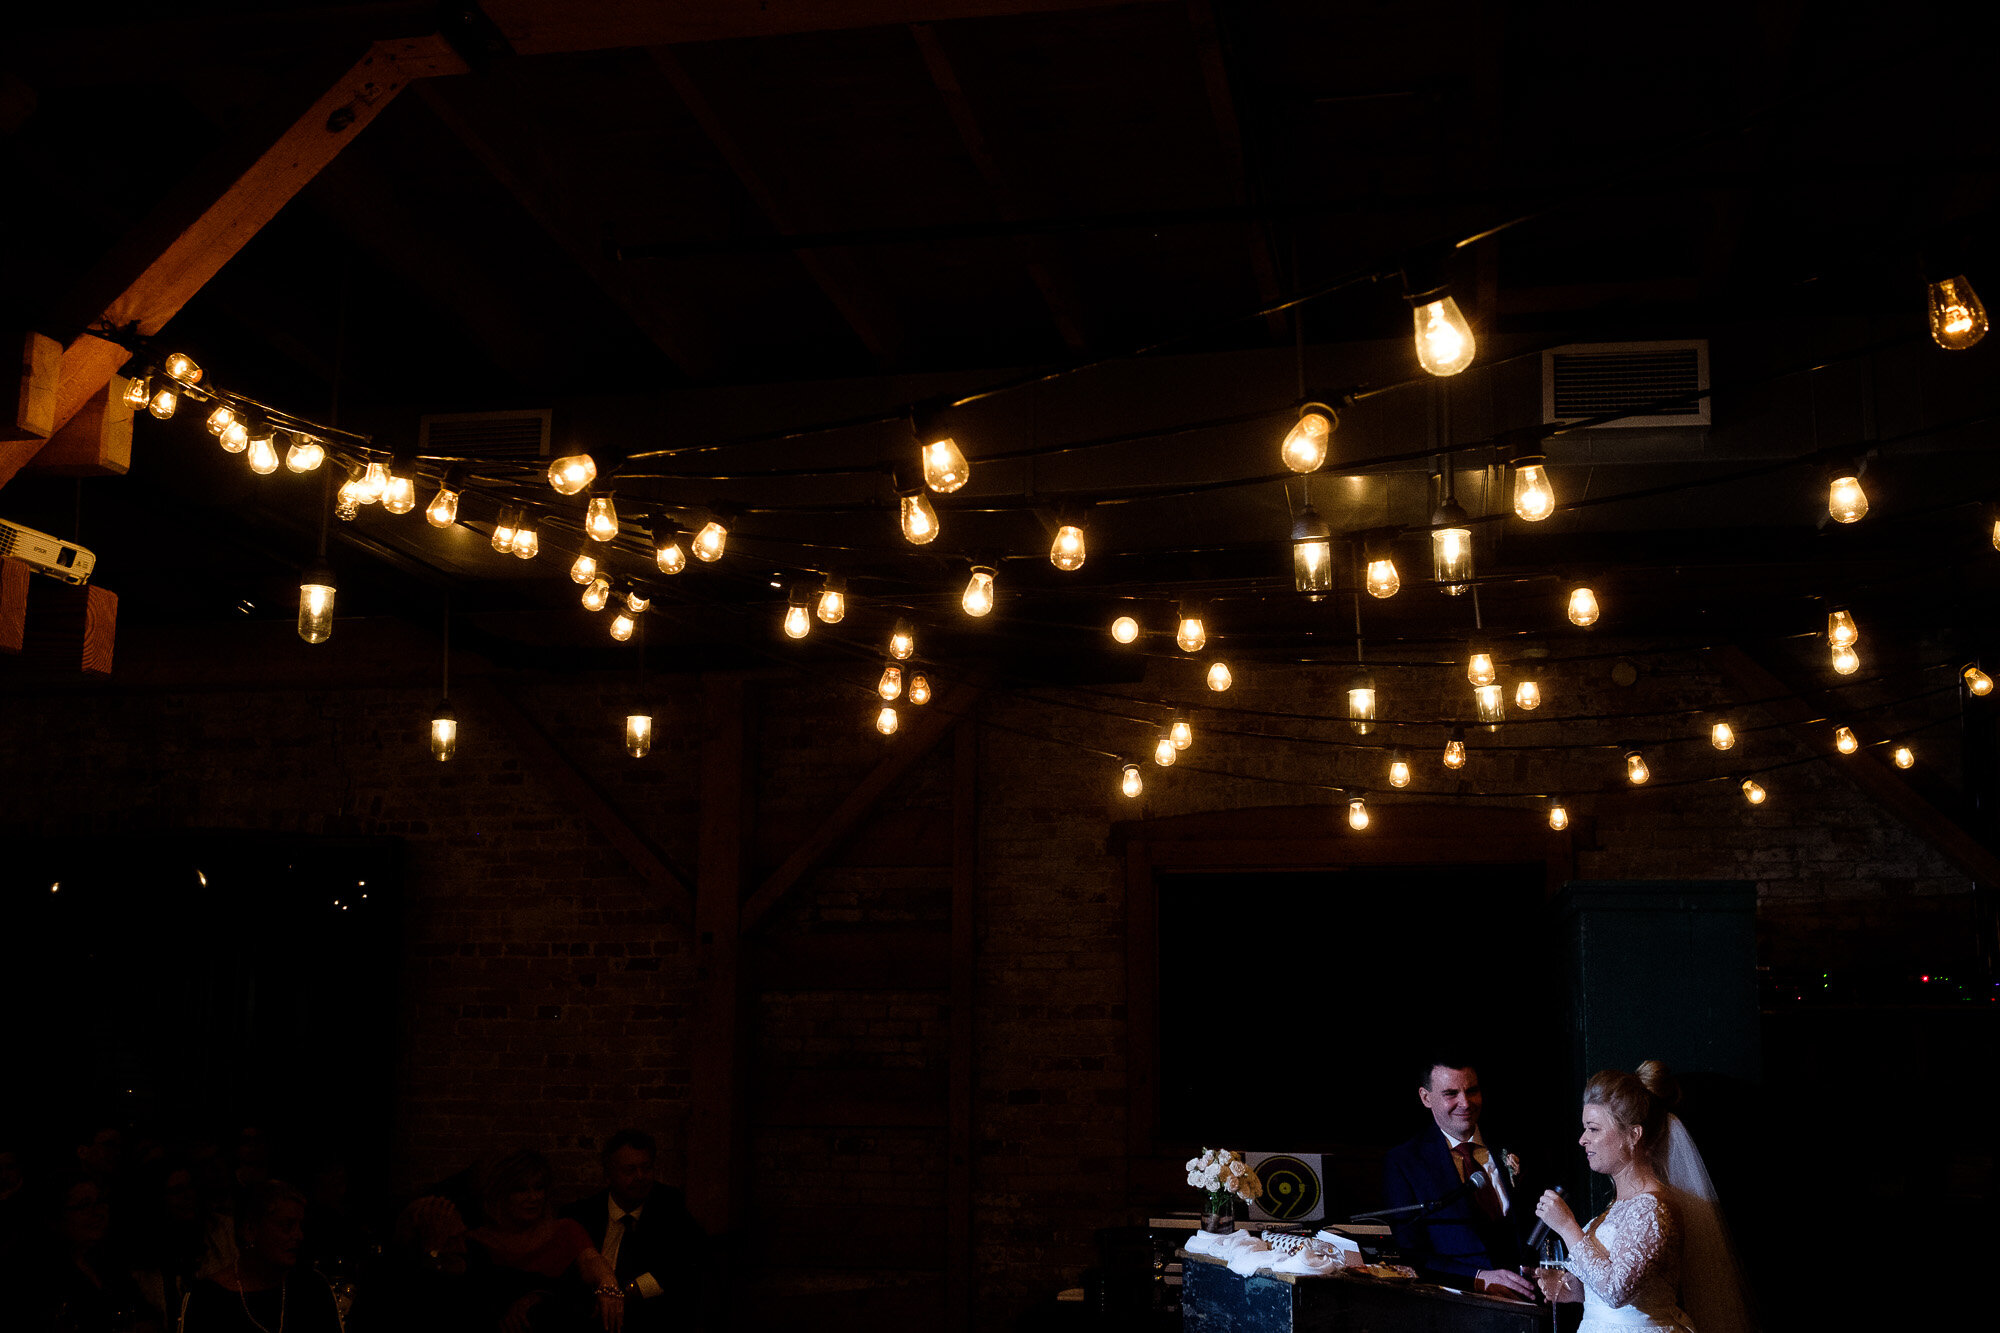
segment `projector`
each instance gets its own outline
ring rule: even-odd
[[[0,518],[0,557],[20,560],[36,571],[75,585],[87,584],[95,563],[95,554],[80,546]]]

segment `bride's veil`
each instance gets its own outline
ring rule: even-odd
[[[1683,1306],[1698,1333],[1749,1333],[1753,1328],[1740,1269],[1718,1206],[1715,1188],[1700,1154],[1678,1116],[1670,1115],[1663,1167],[1664,1177],[1683,1230],[1682,1280]]]

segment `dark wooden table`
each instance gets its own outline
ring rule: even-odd
[[[1185,1333],[1551,1333],[1550,1308],[1413,1282],[1392,1282],[1358,1276],[1257,1273],[1246,1278],[1230,1271],[1222,1259],[1183,1251],[1182,1313]]]

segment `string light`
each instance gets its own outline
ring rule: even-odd
[[[1929,321],[1932,337],[1939,346],[1947,350],[1966,350],[1977,344],[1987,332],[1988,320],[1983,305],[1963,274],[1929,283],[1928,294]]]
[[[1551,802],[1548,808],[1548,824],[1551,830],[1560,832],[1568,828],[1570,820],[1568,812],[1559,799]]]
[[[1431,293],[1412,301],[1417,357],[1422,368],[1431,375],[1445,377],[1460,373],[1472,363],[1477,345],[1469,325],[1452,295]]]
[[[720,560],[725,551],[729,532],[727,526],[719,519],[712,518],[706,522],[693,539],[692,550],[695,558],[708,564]]]
[[[427,523],[436,528],[449,528],[456,523],[460,495],[458,491],[442,485],[425,511]]]
[[[1570,592],[1566,608],[1568,619],[1577,627],[1588,627],[1595,624],[1600,616],[1600,608],[1594,589],[1587,586],[1578,586]]]
[[[1852,675],[1860,668],[1860,660],[1857,653],[1852,647],[1837,646],[1832,649],[1831,658],[1832,669],[1837,673],[1843,675]]]
[[[658,521],[653,529],[653,540],[656,567],[663,573],[671,575],[678,574],[686,568],[687,556],[680,539],[682,534],[678,527],[665,521]]]
[[[922,465],[926,487],[940,494],[947,494],[957,491],[969,481],[969,465],[963,453],[951,437],[940,437],[922,448]]]
[[[122,397],[125,404],[136,410],[146,406],[150,397],[150,378],[144,375],[128,379]]]
[[[1295,589],[1319,601],[1333,586],[1330,529],[1313,507],[1307,504],[1295,520],[1292,531],[1292,551]]]
[[[882,735],[887,736],[895,734],[899,724],[899,718],[896,710],[893,706],[885,705],[877,712],[876,723],[876,729]]]
[[[147,410],[154,418],[162,420],[170,419],[174,414],[178,405],[178,395],[171,386],[163,385],[156,388],[148,401]]]
[[[301,474],[316,470],[325,462],[325,449],[318,441],[301,436],[294,438],[286,453],[285,465],[290,472]],[[453,512],[455,519],[456,492],[452,492]]]
[[[332,572],[323,561],[315,561],[301,573],[297,626],[298,635],[309,644],[324,643],[331,635],[336,592]]]
[[[1990,537],[1990,542],[1996,551],[2000,551],[2000,517],[1996,517],[1993,522]]]
[[[490,542],[493,550],[502,554],[511,553],[516,535],[516,520],[512,511],[503,510],[497,519],[491,535]]]
[[[917,706],[927,705],[932,696],[931,685],[924,674],[919,673],[911,677],[907,691],[907,696],[910,703]]]
[[[1850,647],[1858,642],[1858,626],[1849,609],[1842,607],[1829,611],[1827,633],[1829,643],[1834,647]]]
[[[220,443],[225,450],[232,453],[242,453],[247,446],[249,435],[247,426],[241,420],[231,420],[221,430],[219,434]]]
[[[1839,752],[1845,755],[1851,755],[1857,752],[1859,745],[1857,737],[1850,727],[1843,725],[1835,728],[1835,744]]]
[[[251,471],[259,475],[270,475],[276,471],[280,463],[275,447],[274,437],[268,432],[251,437],[248,443],[246,461]]]
[[[1210,665],[1205,678],[1207,688],[1214,692],[1225,692],[1230,689],[1233,683],[1233,676],[1226,662],[1218,660]]]
[[[610,542],[619,535],[619,523],[612,497],[609,493],[600,493],[592,496],[587,505],[584,525],[586,534],[592,539],[599,542]]]
[[[1402,750],[1392,751],[1388,771],[1388,781],[1390,786],[1400,790],[1408,787],[1412,779],[1412,772],[1406,756]]]
[[[1467,679],[1474,688],[1495,684],[1497,677],[1496,669],[1491,654],[1485,651],[1474,651],[1469,654],[1467,665]]]
[[[1157,766],[1170,767],[1176,762],[1179,750],[1168,730],[1163,727],[1156,741],[1153,752],[1153,760]]]
[[[1443,752],[1442,761],[1445,767],[1456,770],[1464,767],[1467,761],[1467,750],[1464,740],[1463,729],[1454,727],[1451,731]]]
[[[236,415],[233,409],[225,403],[217,406],[206,419],[206,427],[210,433],[220,436],[225,428],[236,421]]]
[[[1497,729],[1497,724],[1504,719],[1504,699],[1502,687],[1496,683],[1475,687],[1474,691],[1478,721],[1488,725],[1489,731]]]
[[[516,557],[524,560],[533,558],[539,554],[539,531],[535,522],[524,519],[516,529],[513,543],[512,552]]]
[[[1192,603],[1183,603],[1179,612],[1175,641],[1184,652],[1192,653],[1200,651],[1207,641],[1207,634],[1200,608]]]
[[[580,596],[582,605],[591,612],[602,612],[608,604],[610,593],[609,581],[600,576],[593,579]]]
[[[1983,697],[1991,693],[1994,687],[1994,679],[1975,662],[1963,668],[1961,675],[1968,692],[1974,696]]]
[[[1914,751],[1906,744],[1898,744],[1892,752],[1892,760],[1898,768],[1905,769],[1911,768],[1915,761]]]
[[[1348,803],[1347,821],[1350,828],[1357,832],[1366,830],[1371,821],[1364,797],[1355,796]]]
[[[624,611],[620,611],[612,618],[609,629],[610,637],[619,642],[625,642],[632,638],[636,625],[634,618]]]
[[[1473,574],[1472,540],[1467,513],[1455,500],[1449,497],[1450,475],[1448,471],[1444,475],[1448,497],[1435,508],[1432,517],[1432,540],[1435,578],[1446,594],[1456,596],[1466,592]]]
[[[973,617],[983,617],[993,610],[996,598],[995,580],[997,572],[994,568],[986,566],[974,566],[971,570],[961,600],[964,611]]]
[[[1642,754],[1635,749],[1626,751],[1624,758],[1626,779],[1629,784],[1635,786],[1644,785],[1650,781],[1651,773],[1646,761]]]
[[[642,614],[650,607],[650,599],[643,596],[635,589],[628,589],[625,598],[626,609],[634,615]]]
[[[1714,722],[1710,730],[1711,745],[1718,751],[1726,751],[1734,747],[1736,739],[1732,726],[1726,719]]]
[[[895,623],[889,641],[888,649],[891,656],[898,660],[907,660],[914,654],[914,630],[906,619],[899,618]]]
[[[1287,434],[1281,446],[1281,458],[1285,465],[1295,473],[1308,474],[1319,470],[1326,461],[1331,434],[1337,425],[1337,415],[1323,404],[1309,403],[1301,406],[1299,419]]]
[[[389,476],[387,467],[383,463],[370,461],[367,465],[357,484],[357,493],[361,503],[365,505],[377,503],[382,499],[388,484]]]
[[[1186,750],[1191,746],[1193,738],[1191,723],[1184,716],[1176,714],[1171,721],[1168,730],[1168,735],[1176,750]]]
[[[1844,474],[1834,478],[1829,485],[1828,512],[1832,520],[1845,524],[1857,522],[1869,512],[1869,501],[1856,474]]]
[[[588,452],[559,457],[550,464],[547,474],[550,485],[561,495],[570,496],[580,493],[596,479],[599,470],[594,459]]]
[[[1515,706],[1523,711],[1533,711],[1539,708],[1542,700],[1538,682],[1532,679],[1522,679],[1517,684],[1514,698]]]
[[[1121,615],[1114,619],[1111,626],[1111,634],[1115,641],[1121,644],[1130,644],[1139,637],[1140,627],[1136,619],[1128,615]]]
[[[886,701],[894,701],[902,695],[902,672],[899,666],[891,664],[885,667],[878,683],[877,692]]]
[[[390,514],[403,515],[412,512],[416,506],[416,492],[413,478],[391,473],[385,485],[381,500],[384,510]],[[254,456],[251,464],[255,468]]]
[[[839,624],[844,618],[847,610],[845,598],[845,580],[836,576],[829,576],[823,582],[819,596],[816,614],[819,620],[827,624]]]
[[[899,521],[903,537],[913,545],[926,545],[936,538],[940,530],[937,514],[922,486],[904,488],[897,492],[899,507]]]
[[[357,469],[346,479],[336,493],[335,516],[342,521],[351,521],[355,519],[363,503],[360,474]],[[496,532],[496,550],[507,551],[512,549],[512,528],[508,527],[506,546],[498,545]]]
[[[598,561],[587,552],[580,552],[569,569],[569,576],[577,585],[588,585],[598,576]]]
[[[1747,802],[1752,805],[1760,805],[1764,803],[1767,797],[1766,789],[1753,778],[1744,778],[1739,786]]]
[[[1073,572],[1083,566],[1086,556],[1085,532],[1077,522],[1065,521],[1059,525],[1050,549],[1050,561],[1057,569],[1066,572]]]
[[[1386,599],[1394,596],[1400,589],[1400,576],[1392,556],[1387,547],[1366,547],[1367,567],[1365,577],[1365,588],[1370,595],[1379,599]]]
[[[455,715],[448,705],[441,702],[430,721],[430,751],[439,762],[446,762],[454,758],[458,734],[458,725]]]
[[[782,628],[785,635],[794,640],[805,639],[813,624],[807,596],[803,591],[795,587],[791,592],[788,605],[782,620]]]
[[[1547,477],[1545,456],[1540,455],[1524,455],[1514,459],[1514,480],[1512,498],[1514,511],[1523,521],[1538,522],[1549,517],[1555,510],[1555,496]]]
[[[167,356],[162,364],[162,371],[172,379],[184,385],[195,385],[202,379],[202,370],[190,357],[183,353],[176,352]]]
[[[633,758],[643,758],[650,752],[654,728],[654,720],[651,714],[641,712],[628,713],[625,719],[624,742],[626,753]]]
[[[1140,766],[1132,763],[1125,763],[1121,770],[1120,789],[1123,796],[1131,800],[1138,797],[1144,792],[1144,782]]]
[[[1373,729],[1373,721],[1376,715],[1377,693],[1373,677],[1365,672],[1359,672],[1350,678],[1347,690],[1348,714],[1352,727],[1357,734],[1368,735]]]

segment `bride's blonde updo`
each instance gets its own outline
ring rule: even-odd
[[[1603,1107],[1622,1126],[1641,1126],[1643,1131],[1639,1147],[1648,1157],[1656,1157],[1664,1148],[1670,1112],[1680,1099],[1680,1087],[1668,1067],[1663,1062],[1648,1060],[1639,1065],[1637,1072],[1601,1071],[1589,1080],[1583,1093],[1583,1104]]]

